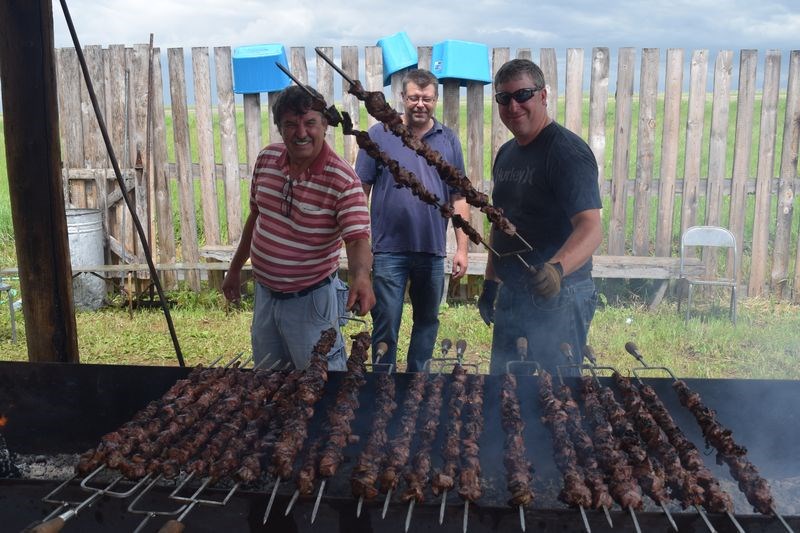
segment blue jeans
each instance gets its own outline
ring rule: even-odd
[[[550,299],[540,298],[526,289],[505,284],[501,285],[496,305],[490,369],[491,374],[505,373],[507,361],[519,360],[516,347],[518,337],[526,337],[528,344],[527,361],[536,361],[545,369],[552,373],[556,372],[556,366],[569,364],[560,350],[560,345],[565,342],[571,345],[575,364],[582,362],[582,350],[586,343],[589,327],[596,308],[597,294],[593,281],[590,277],[573,282],[566,280],[559,294]],[[578,369],[562,369],[562,376],[578,375]]]
[[[337,329],[337,339],[331,351],[327,354],[328,370],[346,370],[346,354],[344,341],[339,326],[339,318],[342,314],[339,296],[343,283],[336,276],[330,283],[315,290],[304,296],[290,299],[277,299],[272,296],[269,289],[259,283],[255,283],[255,303],[251,335],[254,358],[256,364],[267,358],[262,368],[268,368],[278,361],[282,361],[281,366],[288,362],[292,362],[295,368],[303,369],[308,366],[314,345],[319,341],[322,332],[332,327]]]
[[[376,299],[376,303],[371,312],[373,323],[373,355],[377,343],[383,341],[388,345],[388,352],[382,357],[381,362],[396,364],[398,334],[401,321],[406,285],[409,281],[409,295],[412,307],[413,324],[407,359],[407,372],[420,372],[425,362],[431,358],[439,327],[439,310],[444,284],[444,258],[424,253],[375,253],[373,263],[373,287]]]

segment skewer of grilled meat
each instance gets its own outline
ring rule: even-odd
[[[622,394],[625,406],[622,416],[627,415],[632,421],[650,450],[654,453],[664,468],[666,479],[671,489],[673,496],[681,502],[682,507],[703,505],[704,499],[704,490],[698,483],[696,477],[682,465],[679,455],[676,450],[647,409],[636,388],[629,379],[615,372],[613,377]]]
[[[415,430],[420,407],[424,394],[426,379],[426,374],[416,373],[410,382],[403,405],[403,410],[398,433],[390,442],[382,470],[379,477],[380,481],[380,489],[383,494],[395,489],[399,480],[398,473],[407,463],[410,453],[410,446]]]
[[[557,397],[561,402],[561,407],[567,414],[567,431],[570,436],[577,455],[578,463],[584,470],[584,481],[591,491],[592,495],[592,508],[609,510],[613,505],[614,501],[610,493],[609,488],[599,467],[591,437],[587,434],[583,426],[583,419],[578,404],[573,398],[570,388],[566,385],[561,385],[557,392]]]
[[[467,377],[466,369],[461,365],[454,365],[451,382],[449,386],[449,395],[447,421],[444,440],[441,451],[441,455],[444,460],[443,468],[435,470],[431,485],[433,494],[437,496],[453,489],[455,485],[455,478],[458,472],[461,449],[461,432],[462,426],[461,413],[467,399],[465,386]],[[444,353],[445,344],[443,340],[442,347]]]
[[[445,378],[441,373],[429,380],[426,386],[425,403],[422,413],[417,450],[410,465],[405,469],[404,476],[407,488],[401,495],[400,500],[405,503],[413,499],[417,503],[422,503],[424,499],[424,489],[428,482],[431,463],[431,450],[438,431],[441,406],[443,401],[442,394]]]
[[[479,374],[473,374],[468,377],[467,403],[465,409],[465,420],[463,426],[464,436],[461,445],[462,462],[459,480],[459,495],[463,500],[475,502],[483,495],[480,480],[481,471],[479,457],[479,447],[478,442],[483,431],[483,394],[484,376]]]
[[[508,219],[504,217],[502,209],[490,206],[488,195],[475,189],[464,173],[445,160],[439,152],[430,148],[422,139],[417,139],[403,123],[401,117],[386,101],[382,92],[367,92],[357,79],[350,85],[348,92],[365,103],[366,110],[378,120],[384,123],[391,132],[402,140],[403,144],[413,150],[427,161],[429,165],[435,167],[441,178],[449,185],[459,190],[469,205],[476,207],[486,214],[487,218],[508,235],[516,234],[516,228]]]
[[[737,480],[739,488],[756,511],[763,514],[774,514],[774,500],[768,482],[760,476],[757,469],[746,457],[747,449],[733,440],[732,432],[717,421],[715,411],[707,407],[702,401],[699,394],[692,391],[684,381],[676,380],[672,385],[678,394],[681,403],[691,411],[700,426],[706,441],[717,449],[717,460],[718,464],[726,463],[733,478]]]
[[[633,477],[633,468],[629,463],[628,455],[620,449],[620,445],[608,420],[608,416],[602,406],[598,394],[597,387],[593,378],[584,375],[581,379],[581,392],[587,421],[593,432],[593,445],[598,462],[609,478],[609,485],[611,494],[615,501],[625,509],[639,510],[643,506],[641,488]]]
[[[359,408],[358,396],[360,388],[366,381],[364,376],[366,371],[365,363],[368,356],[367,352],[371,344],[371,335],[365,331],[352,336],[353,340],[350,355],[347,362],[347,371],[337,394],[335,405],[328,414],[328,420],[330,428],[327,441],[320,455],[319,467],[320,475],[327,477],[333,476],[343,460],[343,450],[351,440],[352,434],[351,423],[355,416],[355,410]]]
[[[516,378],[513,374],[507,373],[502,376],[501,393],[501,423],[506,434],[505,443],[504,463],[507,475],[507,487],[511,495],[509,505],[522,507],[531,503],[535,497],[531,487],[532,475],[532,465],[526,458],[524,441],[522,435],[525,425],[520,412],[520,404],[516,393],[517,383]]]
[[[299,452],[306,438],[308,429],[308,422],[314,413],[314,406],[322,396],[327,378],[327,354],[332,349],[337,337],[337,332],[333,327],[322,333],[321,337],[313,349],[308,367],[304,370],[297,383],[297,389],[292,398],[292,414],[286,418],[282,432],[274,447],[272,459],[276,471],[276,475],[283,479],[290,479],[295,458]]]
[[[660,461],[652,460],[647,451],[648,444],[643,441],[632,422],[634,416],[630,411],[626,411],[617,401],[611,389],[607,387],[602,387],[600,393],[600,399],[607,412],[608,418],[623,450],[626,452],[633,467],[633,474],[638,481],[644,493],[656,503],[662,506],[669,503],[670,497],[667,490],[666,473]],[[677,471],[677,475],[681,475],[680,463],[673,470]],[[667,452],[663,451],[657,456],[662,460]],[[694,504],[690,501],[685,501],[684,507]],[[674,478],[680,487],[680,477]]]
[[[655,391],[651,386],[642,383],[638,386],[640,394],[651,414],[680,455],[681,461],[685,468],[694,474],[698,482],[705,491],[703,505],[709,512],[733,512],[733,504],[731,496],[721,488],[718,481],[705,465],[699,450],[684,434],[678,426]]]
[[[578,458],[567,429],[568,413],[563,407],[563,403],[554,396],[552,377],[548,372],[541,370],[539,376],[539,399],[544,415],[541,421],[550,429],[553,439],[553,453],[556,464],[563,476],[564,486],[559,495],[559,499],[571,507],[592,507],[592,493],[585,480],[583,472],[578,463]]]
[[[375,487],[380,467],[384,459],[386,446],[388,441],[387,427],[397,406],[395,402],[395,380],[390,374],[378,374],[376,382],[376,397],[374,405],[374,416],[368,440],[365,447],[359,456],[351,475],[351,488],[354,495],[368,500],[377,496],[379,490]]]

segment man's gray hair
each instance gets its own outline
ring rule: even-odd
[[[545,88],[545,82],[544,75],[540,67],[531,61],[526,59],[513,59],[502,65],[495,75],[494,82],[495,86],[506,83],[526,75],[532,79],[536,87],[541,88]]]
[[[438,97],[438,86],[439,84],[438,79],[434,74],[427,70],[423,69],[412,69],[405,73],[402,82],[402,89],[404,94],[408,83],[411,82],[423,89],[429,85],[433,85],[436,94]]]

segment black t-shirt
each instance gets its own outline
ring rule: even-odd
[[[493,205],[503,209],[505,215],[516,227],[517,231],[533,247],[533,251],[521,254],[530,265],[538,265],[549,260],[564,243],[572,232],[571,217],[580,212],[602,207],[598,185],[598,174],[596,160],[588,145],[577,135],[553,121],[541,131],[531,143],[521,147],[513,138],[498,150],[493,169]],[[493,259],[496,273],[503,281],[512,282],[523,273],[524,266],[514,255]],[[501,255],[520,250],[525,246],[519,240],[493,228],[492,236],[493,248]],[[576,279],[586,277],[592,269],[592,263],[590,259],[569,278]]]

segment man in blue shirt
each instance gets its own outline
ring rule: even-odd
[[[381,362],[396,363],[397,343],[407,282],[412,310],[413,325],[407,357],[407,372],[421,371],[425,361],[431,358],[439,327],[439,307],[444,286],[444,260],[446,256],[446,233],[448,222],[436,208],[421,201],[412,195],[410,189],[397,186],[389,169],[360,150],[357,159],[355,169],[371,202],[371,212],[373,263],[373,286],[377,302],[371,313],[373,320],[373,355],[378,342],[386,342],[388,349]],[[440,153],[445,161],[464,172],[463,154],[458,135],[434,118],[438,94],[438,80],[431,72],[415,68],[404,75],[402,96],[404,105],[403,122],[412,134]],[[438,196],[441,202],[451,202],[456,213],[469,220],[469,207],[459,192],[445,183],[434,168],[379,123],[369,129],[370,138],[379,145],[380,149],[417,177],[424,187]],[[466,273],[468,239],[461,230],[455,230],[457,249],[453,258],[452,279],[458,279]]]

